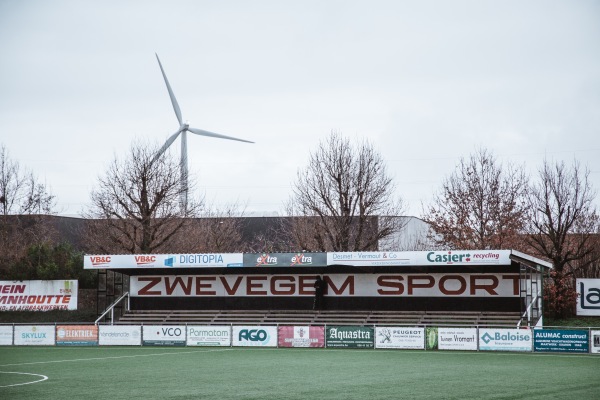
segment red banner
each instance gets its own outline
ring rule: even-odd
[[[278,326],[278,347],[324,347],[325,342],[324,333],[324,326]]]

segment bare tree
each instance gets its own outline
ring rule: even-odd
[[[177,235],[183,231],[194,217],[198,216],[201,205],[200,201],[189,200],[187,208],[181,206],[179,202],[181,191],[179,167],[165,154],[154,161],[158,147],[135,142],[131,147],[128,158],[122,161],[116,157],[103,177],[100,177],[95,189],[91,194],[92,205],[85,216],[91,219],[88,231],[88,250],[94,252],[103,252],[150,253],[164,251],[178,251]]]
[[[39,182],[32,172],[24,170],[18,162],[10,158],[9,153],[5,146],[1,144],[0,149],[0,267],[6,267],[9,262],[23,255],[28,246],[53,240],[55,232],[45,215],[54,214],[55,198],[44,185]]]
[[[432,238],[440,245],[454,249],[496,249],[521,248],[519,236],[524,226],[527,212],[527,177],[521,170],[510,164],[504,166],[496,161],[492,153],[484,149],[479,149],[467,159],[462,158],[455,171],[444,180],[440,192],[434,195],[432,204],[424,209],[424,220],[431,224],[435,234]]]
[[[395,187],[387,172],[385,163],[380,154],[366,141],[354,144],[337,132],[332,132],[328,138],[320,143],[316,151],[310,154],[308,166],[298,172],[297,179],[293,185],[293,194],[287,205],[287,213],[291,216],[290,233],[297,248],[313,251],[348,251],[377,250],[379,242],[402,229],[403,220],[399,218],[377,218],[381,216],[401,216],[404,210],[402,199],[393,198]]]
[[[213,206],[206,206],[201,213],[201,217],[193,220],[178,234],[178,241],[182,247],[184,247],[186,252],[213,253],[242,252],[244,246],[242,234],[244,223],[244,214],[243,207],[236,203],[231,204],[227,204],[221,207]]]
[[[0,207],[1,215],[20,215],[43,214],[53,214],[55,205],[55,197],[48,190],[45,185],[38,182],[32,172],[22,171],[20,164],[10,158],[8,151],[3,144],[0,147]]]
[[[528,245],[539,255],[552,261],[555,272],[559,278],[570,275],[581,269],[598,261],[599,253],[597,249],[600,219],[594,203],[595,193],[588,179],[589,173],[588,169],[582,169],[576,160],[570,168],[562,162],[552,165],[546,160],[539,172],[539,181],[532,187],[529,198],[529,208]]]

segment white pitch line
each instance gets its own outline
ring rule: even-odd
[[[174,355],[197,353],[213,352],[220,351],[228,351],[232,348],[228,348],[226,349],[219,349],[203,350],[174,352],[162,353],[144,354],[136,355],[120,356],[98,357],[77,359],[63,360],[46,361],[34,362],[23,363],[7,364],[1,364],[0,367],[17,366],[33,365],[46,364],[61,363],[70,362],[89,361],[96,360],[109,360],[130,358],[147,357],[157,356]]]
[[[42,379],[30,382],[16,384],[6,385],[0,386],[0,388],[4,388],[8,387],[19,386],[37,383],[47,380],[48,378],[47,376],[39,374],[28,373],[18,372],[10,372],[0,371],[0,373],[9,374],[29,375],[34,376],[42,377]]]

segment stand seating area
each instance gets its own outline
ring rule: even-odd
[[[424,325],[445,326],[473,326],[516,327],[520,319],[520,312],[458,312],[436,311],[389,311],[309,310],[132,310],[125,313],[115,324],[129,325],[134,324],[151,325],[178,325],[183,324],[206,325],[352,325],[405,325],[420,326]]]

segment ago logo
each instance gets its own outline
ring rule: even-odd
[[[156,256],[152,255],[136,255],[135,257],[134,255],[135,261],[137,266],[148,266],[154,264],[156,261]]]
[[[111,262],[111,257],[109,256],[90,256],[90,260],[93,267],[99,267],[108,266]]]
[[[239,331],[238,339],[240,342],[244,341],[257,342],[261,344],[266,344],[269,342],[270,336],[265,330],[261,329],[243,329]]]
[[[263,253],[257,258],[257,262],[256,266],[269,266],[276,265],[278,261],[277,257],[269,255],[268,253]]]

